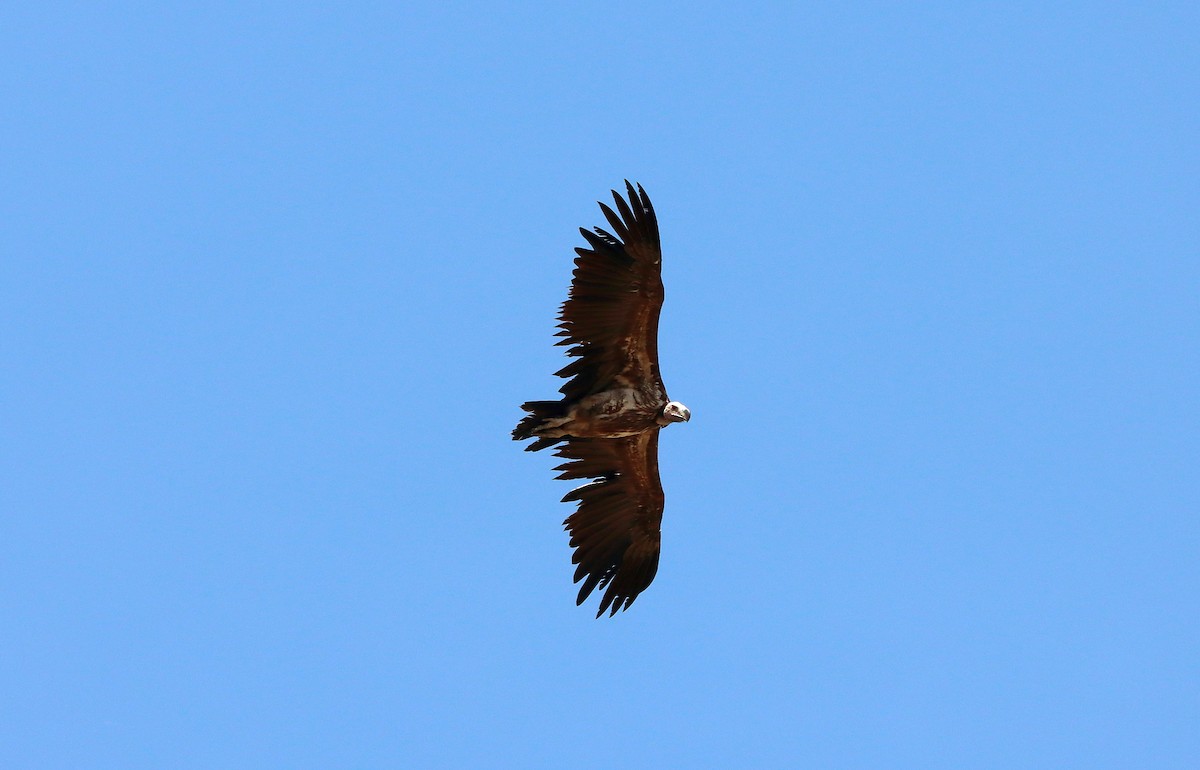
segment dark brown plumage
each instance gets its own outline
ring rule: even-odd
[[[644,190],[626,182],[628,201],[613,190],[614,208],[599,204],[612,231],[580,229],[589,248],[578,248],[570,291],[559,315],[559,343],[574,360],[556,374],[569,379],[560,389],[560,401],[533,401],[521,405],[528,413],[513,432],[514,440],[536,439],[525,449],[533,451],[556,445],[555,454],[568,461],[557,467],[559,478],[593,480],[563,497],[563,501],[579,501],[578,509],[564,521],[574,552],[575,582],[582,582],[576,602],[582,604],[596,588],[604,591],[597,616],[626,609],[653,580],[658,567],[664,498],[658,472],[658,432],[664,425],[691,419],[686,406],[669,400],[659,372],[657,344],[658,319],[663,301],[660,240],[655,212]]]

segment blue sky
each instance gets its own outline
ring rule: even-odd
[[[1200,13],[1193,3],[706,4],[264,3],[11,4],[0,13],[0,401],[0,764],[7,768],[760,767],[869,768],[1194,768],[1200,760],[1200,358]],[[581,226],[600,223],[595,201],[627,178],[644,184],[660,213],[667,292],[660,343],[666,385],[694,416],[663,434],[664,548],[658,579],[627,613],[607,620],[576,606],[553,457],[525,454],[508,437],[521,401],[552,396],[562,361],[551,336]]]

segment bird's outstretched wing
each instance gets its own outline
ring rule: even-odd
[[[660,552],[661,521],[664,503],[657,456],[659,429],[653,429],[627,438],[571,439],[556,448],[556,454],[569,461],[557,467],[560,479],[589,478],[593,481],[568,493],[562,501],[579,501],[579,507],[563,522],[574,551],[572,560],[577,566],[573,581],[583,581],[576,602],[581,605],[596,588],[604,591],[596,617],[608,610],[611,615],[630,606],[640,593],[650,585],[657,571]]]
[[[612,231],[579,229],[590,247],[577,249],[572,284],[559,316],[559,345],[569,345],[568,355],[577,358],[556,374],[571,379],[559,389],[569,401],[610,388],[614,382],[634,387],[653,381],[664,394],[658,364],[657,338],[659,317],[664,295],[661,274],[661,251],[658,224],[651,202],[643,189],[626,181],[628,201],[613,190],[615,209],[599,203]]]

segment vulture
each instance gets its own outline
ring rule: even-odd
[[[690,421],[690,412],[683,404],[669,399],[660,374],[657,345],[658,322],[663,299],[660,240],[656,214],[643,188],[626,182],[627,199],[612,190],[615,209],[600,202],[600,208],[612,231],[579,229],[588,246],[576,248],[575,266],[567,300],[561,305],[556,345],[569,346],[565,354],[575,359],[555,374],[566,379],[560,400],[530,401],[520,406],[526,413],[512,433],[514,441],[533,439],[526,451],[555,447],[555,455],[567,461],[555,468],[559,479],[588,479],[587,483],[568,493],[562,502],[578,501],[577,509],[563,522],[573,550],[574,582],[581,583],[576,602],[579,606],[596,590],[604,591],[596,617],[627,609],[655,577],[659,563],[661,524],[664,502],[657,457],[659,430],[672,423]]]

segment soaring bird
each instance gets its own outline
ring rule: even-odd
[[[570,346],[566,352],[573,360],[556,374],[569,380],[560,388],[561,400],[525,402],[521,408],[528,413],[512,432],[514,440],[536,439],[525,448],[531,452],[552,446],[566,462],[556,467],[559,479],[590,479],[587,483],[567,494],[562,501],[578,501],[578,508],[563,522],[573,548],[574,582],[582,582],[576,601],[581,605],[596,588],[604,591],[596,617],[628,608],[654,578],[658,569],[664,496],[658,469],[658,432],[670,423],[690,421],[688,407],[669,399],[660,374],[657,347],[658,324],[663,298],[660,239],[655,212],[643,188],[626,182],[627,200],[612,190],[615,209],[599,204],[612,231],[579,229],[588,247],[578,247],[568,299],[561,305],[557,345]]]

